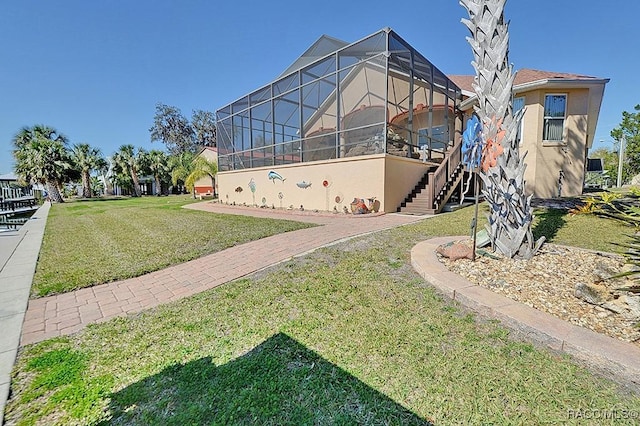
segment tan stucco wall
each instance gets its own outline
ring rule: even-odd
[[[391,156],[387,156],[387,160],[385,164],[385,177],[386,183],[384,199],[387,212],[394,212],[400,205],[424,175],[429,168],[426,164],[416,160],[407,158]]]
[[[604,86],[599,86],[569,89],[559,87],[517,92],[513,97],[524,97],[526,110],[523,118],[522,139],[520,154],[524,154],[526,188],[527,194],[532,194],[536,197],[547,198],[558,196],[558,181],[561,168],[564,172],[564,177],[561,196],[579,196],[583,190],[584,170],[587,144],[594,138],[590,132],[594,131]],[[563,143],[543,141],[544,100],[546,94],[567,94],[567,114],[565,122]],[[464,120],[465,124],[472,110],[466,110]]]
[[[523,142],[521,146],[521,153],[528,152],[524,161],[527,165],[525,176],[528,193],[533,193],[535,197],[548,198],[558,196],[558,182],[561,168],[564,172],[564,177],[561,196],[576,196],[582,193],[583,187],[585,160],[585,155],[588,133],[589,89],[581,89],[567,90],[555,89],[553,90],[539,90],[517,95],[515,96],[525,96],[525,112],[523,128]],[[543,141],[544,99],[546,94],[567,94],[567,116],[565,120],[564,135],[564,143],[550,142]]]
[[[520,146],[520,156],[526,155],[523,160],[526,165],[524,176],[527,195],[532,194],[535,188],[538,154],[537,147],[542,139],[542,122],[540,121],[544,113],[543,109],[544,95],[542,97],[542,104],[540,101],[540,91],[535,92],[521,93],[515,97],[525,97],[525,111],[522,124],[522,142]]]
[[[255,168],[246,170],[224,172],[218,173],[219,198],[221,202],[251,205],[262,205],[263,196],[267,207],[286,208],[292,205],[297,210],[302,204],[306,210],[333,211],[334,205],[340,212],[345,205],[347,209],[354,198],[376,197],[380,204],[380,211],[395,211],[396,206],[387,202],[384,190],[385,168],[385,154],[365,156],[280,166]],[[269,180],[268,174],[271,169],[282,176],[285,180]],[[312,184],[307,189],[300,188],[296,184],[303,181]],[[255,185],[255,194],[252,194],[249,184],[252,178]],[[325,180],[330,184],[327,188],[322,185]],[[242,188],[242,192],[236,192],[236,188]],[[340,202],[336,202],[336,196],[340,197]],[[283,197],[280,201],[279,192]]]

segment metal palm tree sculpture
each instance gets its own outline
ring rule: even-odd
[[[464,160],[470,168],[478,167],[485,186],[483,193],[490,206],[487,229],[494,249],[511,258],[518,257],[529,259],[535,254],[544,241],[544,236],[535,243],[531,227],[532,221],[531,196],[525,196],[524,172],[527,165],[522,161],[526,155],[520,156],[516,134],[522,118],[523,109],[513,116],[511,100],[514,75],[508,61],[508,24],[504,22],[504,6],[507,0],[461,0],[460,4],[467,10],[470,18],[461,20],[473,35],[467,39],[473,50],[476,75],[473,86],[479,102],[475,109],[477,120],[471,123],[473,131],[465,132],[466,155]]]

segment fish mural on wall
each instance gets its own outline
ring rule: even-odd
[[[311,182],[307,182],[303,180],[304,181],[298,182],[295,184],[300,188],[304,189],[309,188],[312,184]]]
[[[279,174],[276,172],[272,170],[268,172],[268,179],[272,181],[275,185],[275,180],[280,180],[283,182],[284,182],[286,178],[284,178]]]
[[[239,186],[235,188],[235,192],[239,193],[243,191],[243,188]],[[228,196],[227,197],[228,199]]]
[[[251,178],[248,184],[249,187],[252,193],[252,197],[253,203],[252,205],[256,205],[255,198],[256,184],[253,178]]]

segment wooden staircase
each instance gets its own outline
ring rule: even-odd
[[[401,213],[421,215],[430,214],[436,214],[440,212],[459,186],[462,180],[464,173],[464,166],[461,160],[461,140],[449,150],[441,164],[436,169],[430,169],[422,178],[397,209],[397,211]]]

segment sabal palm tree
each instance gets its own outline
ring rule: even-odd
[[[515,77],[508,59],[509,36],[508,23],[504,18],[504,8],[506,0],[461,0],[460,4],[467,9],[470,18],[462,20],[472,34],[468,39],[473,51],[474,59],[473,65],[476,71],[474,87],[479,103],[475,110],[479,120],[482,146],[482,167],[480,174],[486,188],[483,192],[490,207],[487,229],[493,247],[506,256],[529,259],[536,253],[544,241],[544,236],[535,242],[532,230],[533,215],[530,203],[532,197],[526,196],[524,174],[526,166],[519,152],[519,143],[516,137],[523,111],[522,110],[514,116],[511,99],[513,82]]]
[[[188,176],[192,173],[194,166],[194,155],[189,152],[183,152],[179,154],[171,156],[169,160],[169,164],[171,172],[172,185],[176,186],[180,183],[186,186],[185,183]]]
[[[45,185],[51,201],[62,203],[63,199],[59,189],[67,173],[72,167],[67,148],[67,138],[52,127],[41,125],[22,128],[13,138],[15,165],[15,171],[24,181],[38,183]]]
[[[106,164],[106,160],[103,158],[99,149],[90,147],[87,143],[81,143],[73,146],[71,153],[71,158],[73,161],[75,166],[81,174],[82,186],[82,198],[88,198],[92,197],[91,180],[91,172],[94,170],[102,170]]]
[[[166,153],[162,151],[156,150],[150,150],[147,155],[147,167],[150,173],[154,176],[155,182],[156,191],[156,195],[161,195],[161,181],[167,177],[170,169],[169,166],[168,157]]]
[[[119,150],[114,154],[112,159],[115,173],[119,174],[120,173],[127,174],[131,179],[133,187],[132,190],[132,196],[136,197],[140,197],[139,174],[145,167],[146,158],[144,149],[138,148],[137,153],[134,146],[129,144],[128,144],[120,146]]]
[[[189,190],[193,192],[195,199],[195,192],[193,189],[196,181],[200,179],[208,176],[211,180],[214,196],[215,198],[215,175],[217,174],[218,170],[217,162],[204,158],[206,157],[198,156],[193,163],[193,168],[191,172],[187,177],[185,181],[185,185]]]

